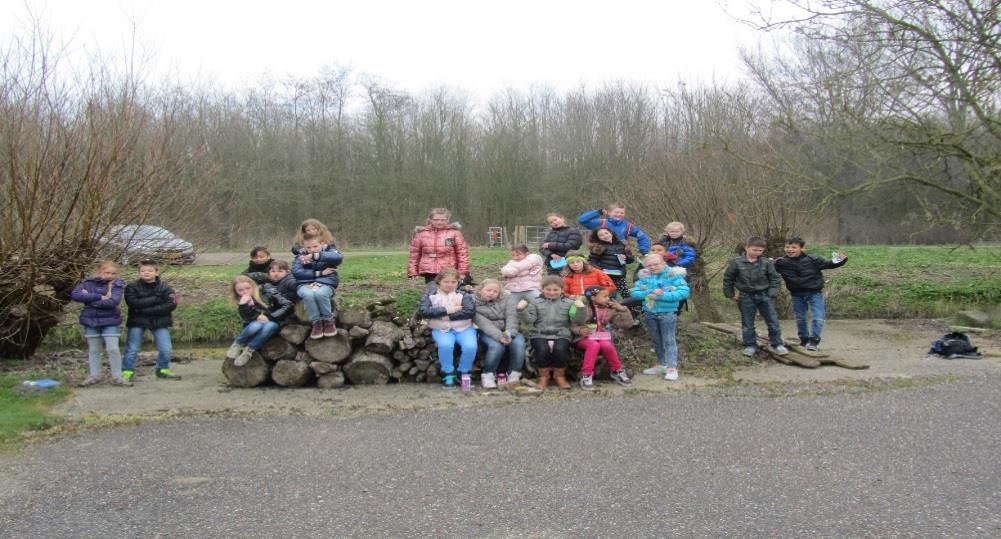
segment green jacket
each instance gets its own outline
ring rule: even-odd
[[[731,260],[723,275],[723,293],[728,298],[734,298],[736,290],[742,293],[749,294],[767,292],[769,297],[775,297],[779,294],[781,278],[775,268],[773,263],[763,256],[753,263],[749,262],[746,256],[742,255]]]
[[[527,327],[526,333],[529,339],[539,338],[546,339],[572,339],[571,324],[586,324],[588,315],[588,309],[575,307],[573,300],[566,297],[550,300],[540,296],[532,301],[521,314],[521,318]]]

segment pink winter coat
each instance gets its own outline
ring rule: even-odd
[[[437,274],[445,268],[455,268],[460,274],[469,275],[469,266],[468,247],[460,230],[461,226],[457,222],[442,228],[435,228],[430,226],[420,227],[414,236],[411,244],[407,272],[408,277],[414,277],[423,274]]]
[[[510,292],[525,292],[531,290],[540,290],[544,266],[544,260],[537,254],[532,253],[528,255],[523,259],[519,261],[511,260],[500,269],[501,274],[505,277],[505,289]]]

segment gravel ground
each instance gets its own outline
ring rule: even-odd
[[[349,418],[283,417],[155,422],[89,432],[31,446],[25,454],[0,460],[11,471],[0,478],[0,537],[703,537],[714,536],[763,537],[994,537],[1001,536],[1001,466],[996,449],[1001,443],[1001,376],[982,375],[931,385],[854,395],[771,398],[706,397],[692,394],[529,401],[524,405],[424,411]]]

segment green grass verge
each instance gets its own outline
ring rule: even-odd
[[[41,371],[14,371],[0,373],[0,449],[9,448],[23,432],[49,429],[60,424],[62,420],[48,412],[51,408],[68,397],[71,392],[62,376]],[[36,392],[22,392],[20,386],[24,380],[50,377],[64,382],[59,388]]]

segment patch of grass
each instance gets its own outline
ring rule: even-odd
[[[50,408],[66,399],[72,391],[67,386],[66,378],[46,371],[16,370],[0,373],[0,448],[9,447],[23,432],[45,430],[57,426],[62,422],[59,418],[49,413]],[[20,386],[25,379],[57,378],[64,384],[57,388],[43,391],[34,391],[22,392]]]

